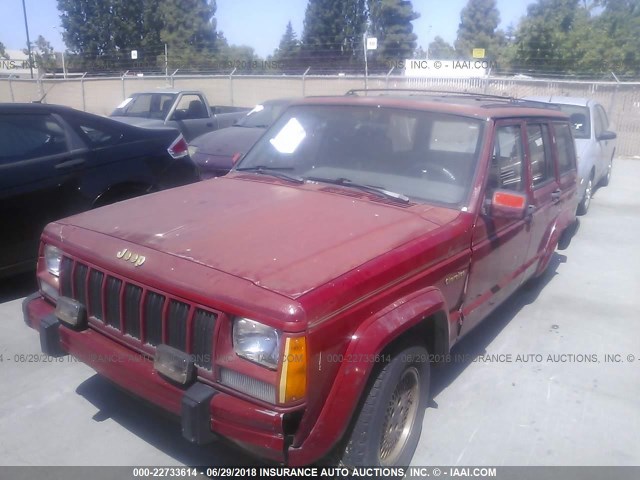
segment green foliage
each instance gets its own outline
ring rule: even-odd
[[[0,58],[4,58],[8,59],[9,57],[7,53],[6,54],[6,49],[5,45],[1,42],[0,43]]]
[[[161,0],[158,9],[159,20],[163,26],[160,32],[160,41],[167,44],[170,52],[169,63],[169,68],[207,67],[213,65],[215,61],[216,45],[216,22],[214,17],[216,9],[216,0],[209,1],[205,0]]]
[[[157,66],[164,67],[164,43],[169,47],[169,67],[174,68],[212,63],[215,52],[216,33],[214,16],[216,8],[215,0],[103,0],[98,2],[94,0],[57,0],[64,32],[63,38],[70,52],[69,60],[72,67],[86,69],[106,69],[115,70],[134,69],[141,65],[145,68]],[[138,50],[138,60],[131,59],[131,50]]]
[[[417,36],[413,32],[412,21],[420,17],[419,13],[415,12],[411,1],[401,0],[368,0],[370,28],[369,26],[369,35],[378,38],[378,48],[375,54],[379,67],[393,61],[397,61],[411,58],[416,47]]]
[[[362,55],[362,38],[366,25],[366,7],[365,0],[309,0],[305,11],[304,28],[302,37],[301,54],[302,61],[315,68],[329,67],[340,68],[355,64]]]
[[[278,72],[297,72],[298,70],[306,68],[300,63],[300,42],[297,38],[296,34],[293,29],[291,22],[289,21],[286,27],[285,32],[281,38],[278,48],[275,50],[273,55],[268,58],[268,60],[276,64],[269,70],[274,70]]]
[[[440,36],[436,36],[433,41],[429,44],[428,49],[428,58],[437,59],[451,59],[456,58],[456,52],[455,48],[441,37]]]
[[[461,20],[458,28],[457,37],[455,44],[455,49],[459,58],[471,58],[473,48],[485,48],[485,57],[489,59],[496,59],[499,55],[504,43],[504,35],[497,29],[500,22],[500,15],[496,5],[496,0],[469,0],[467,4],[461,11]]]
[[[43,72],[51,72],[55,70],[56,66],[56,60],[54,50],[50,43],[41,35],[39,35],[35,42],[31,42],[31,51],[34,62],[38,69]],[[27,49],[23,49],[23,53],[28,56],[29,52]]]

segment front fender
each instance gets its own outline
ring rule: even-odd
[[[295,439],[288,453],[288,463],[292,465],[305,465],[315,462],[328,454],[345,433],[353,416],[357,414],[355,411],[375,365],[374,356],[381,353],[385,348],[411,328],[419,324],[422,320],[438,313],[444,314],[447,330],[444,334],[448,349],[448,309],[442,293],[434,287],[429,287],[395,302],[363,322],[352,337],[343,357],[350,359],[341,364],[333,384],[320,413],[307,437]]]

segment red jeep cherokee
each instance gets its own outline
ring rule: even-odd
[[[576,208],[576,164],[571,127],[565,113],[517,100],[468,95],[352,96],[304,99],[291,105],[228,176],[127,201],[51,223],[43,232],[37,274],[41,290],[24,301],[25,322],[39,332],[43,351],[52,355],[72,354],[126,390],[179,416],[184,436],[198,444],[224,437],[260,457],[292,465],[310,464],[328,456],[349,465],[406,465],[411,461],[420,433],[429,394],[430,360],[445,353],[523,283],[544,271],[564,231],[574,223]]]

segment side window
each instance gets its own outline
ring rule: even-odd
[[[177,106],[174,119],[179,120],[186,120],[207,118],[207,110],[200,96],[198,95],[188,94],[181,97]]]
[[[523,174],[523,151],[521,137],[521,130],[520,126],[501,126],[497,128],[494,144],[494,149],[489,180],[489,190],[498,189],[507,189],[516,191],[520,191],[524,190]]]
[[[554,127],[555,136],[558,158],[558,168],[561,175],[573,169],[574,168],[575,156],[574,143],[569,124],[555,124]]]
[[[548,180],[554,178],[555,174],[553,166],[553,161],[551,153],[547,126],[539,124],[527,125],[527,132],[528,146],[530,157],[532,180],[534,188],[539,185],[544,183]]]
[[[1,114],[0,119],[0,164],[10,163],[15,161],[24,160],[59,154],[68,151],[65,130],[52,115],[42,114]]]

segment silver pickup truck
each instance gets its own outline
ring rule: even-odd
[[[249,112],[250,108],[214,106],[210,106],[204,94],[198,91],[185,91],[168,90],[164,91],[140,92],[132,94],[116,107],[109,117],[133,125],[152,128],[159,127],[171,127],[179,129],[187,142],[205,133],[230,126]]]

